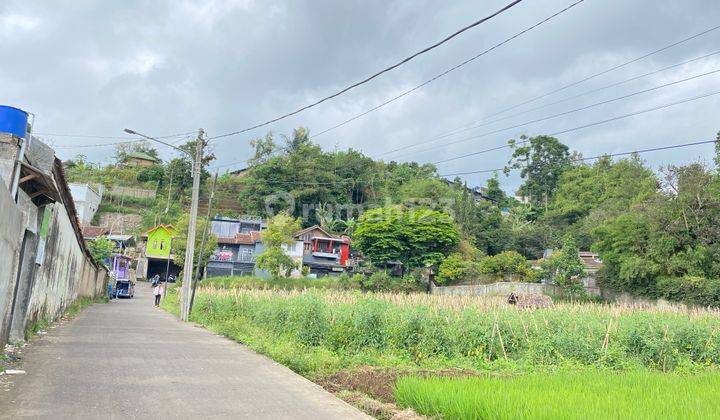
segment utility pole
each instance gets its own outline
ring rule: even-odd
[[[187,155],[193,159],[193,183],[190,216],[183,274],[183,279],[180,303],[181,303],[180,320],[187,321],[189,317],[190,288],[193,275],[195,236],[198,208],[201,169],[202,165],[203,149],[205,145],[204,133],[204,129],[199,129],[194,159],[189,152],[175,145],[143,134],[131,129],[125,128],[123,131],[131,135],[136,135],[144,138],[167,146]]]
[[[212,204],[215,192],[218,174],[216,172],[213,179],[210,197],[209,196],[206,218],[206,223],[204,227],[203,232],[200,249],[200,259],[202,259],[210,225],[211,214],[212,210]],[[196,290],[200,275],[200,260],[197,265],[193,282],[192,287],[188,315],[191,315]]]
[[[198,135],[196,146],[195,157],[193,164],[193,179],[192,196],[185,259],[183,271],[183,280],[181,292],[181,304],[180,319],[183,321],[188,321],[189,315],[191,284],[193,276],[193,270],[195,250],[195,241],[198,207],[200,183],[200,179],[202,164],[202,159],[204,143],[204,131],[200,128]]]

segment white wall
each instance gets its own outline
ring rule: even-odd
[[[101,195],[93,188],[87,184],[71,184],[69,186],[80,222],[85,225],[89,225],[98,209],[101,199]]]

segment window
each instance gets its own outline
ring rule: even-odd
[[[158,242],[159,241],[155,240],[153,242],[153,248],[157,249],[158,247]]]
[[[161,241],[160,244],[160,250],[163,250],[164,248],[164,246],[165,242],[163,241]]]

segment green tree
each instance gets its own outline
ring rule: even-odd
[[[115,247],[115,244],[111,240],[106,237],[101,236],[91,240],[86,241],[86,246],[91,255],[96,262],[102,265],[105,265],[105,260],[111,256]]]
[[[562,248],[554,253],[548,259],[543,261],[542,266],[544,272],[544,276],[563,290],[566,295],[572,298],[580,297],[585,294],[584,287],[581,280],[584,273],[584,266],[579,257],[578,250],[575,240],[570,235],[564,239]]]
[[[717,133],[715,145],[715,154],[714,161],[716,166],[716,170],[720,175],[720,131]]]
[[[520,278],[531,277],[532,268],[523,255],[515,251],[506,251],[495,255],[482,258],[479,263],[479,271],[484,274],[502,278],[507,277]]]
[[[510,139],[509,144],[514,151],[511,159],[505,169],[506,174],[512,169],[520,169],[520,175],[525,181],[519,190],[520,194],[530,197],[533,204],[540,206],[547,207],[557,188],[561,174],[571,166],[571,160],[568,147],[555,138],[547,136],[538,136],[529,138],[522,136],[520,142]]]
[[[438,268],[438,273],[435,278],[435,282],[440,285],[456,284],[466,279],[471,261],[468,261],[460,252],[451,254],[441,262]]]
[[[499,176],[496,171],[491,178],[486,181],[486,191],[485,196],[492,200],[494,204],[500,207],[507,207],[509,203],[508,198],[505,193],[500,186]]]
[[[300,224],[299,220],[284,212],[276,215],[268,221],[268,226],[261,234],[263,243],[265,247],[264,251],[257,257],[256,262],[257,267],[261,269],[266,270],[273,276],[279,276],[284,269],[286,270],[294,267],[294,262],[291,257],[284,252],[281,245],[292,245],[295,241],[292,234],[300,229]]]
[[[217,248],[217,238],[210,230],[206,220],[202,218],[198,218],[196,225],[194,262],[193,269],[193,275],[199,263],[201,268],[205,266]],[[177,230],[177,234],[172,240],[172,253],[174,256],[174,262],[181,267],[184,267],[189,224],[189,214],[183,214],[174,225]],[[208,231],[204,248],[201,249],[202,236],[207,225]]]
[[[382,264],[391,261],[400,261],[410,267],[420,267],[438,264],[457,244],[459,240],[458,230],[453,220],[448,214],[438,211],[421,208],[409,210],[400,206],[390,206],[368,210],[360,217],[355,233],[354,244],[363,254],[367,258],[375,264]]]
[[[248,162],[248,166],[254,166],[265,162],[275,153],[277,149],[272,132],[268,132],[265,137],[251,140],[250,144],[255,150],[253,158]]]

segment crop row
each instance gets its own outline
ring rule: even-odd
[[[496,361],[548,366],[574,364],[623,369],[643,366],[664,371],[681,369],[718,366],[720,361],[720,319],[715,312],[646,311],[635,308],[620,309],[598,305],[559,305],[553,308],[529,311],[516,309],[494,301],[484,306],[472,301],[447,297],[441,299],[398,295],[378,295],[331,291],[289,292],[247,290],[205,290],[199,292],[193,316],[196,321],[210,325],[234,320],[309,348],[321,348],[337,355],[354,355],[370,352],[387,355],[416,364],[438,364],[480,368]]]

